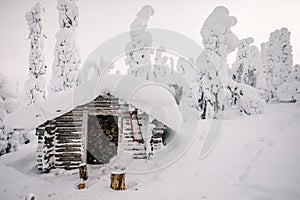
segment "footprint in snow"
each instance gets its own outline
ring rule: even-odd
[[[269,141],[267,145],[269,147],[273,146],[275,143],[273,141]]]

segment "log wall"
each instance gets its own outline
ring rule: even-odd
[[[54,168],[73,169],[78,167],[80,163],[87,162],[89,148],[94,149],[95,147],[89,147],[89,141],[88,137],[93,137],[94,132],[88,136],[91,130],[88,126],[89,116],[96,116],[99,125],[106,126],[105,123],[107,124],[107,129],[103,135],[96,134],[94,139],[99,139],[99,147],[103,142],[103,137],[123,149],[132,153],[135,159],[147,159],[149,152],[148,144],[133,141],[130,123],[129,105],[119,99],[107,94],[108,95],[98,97],[90,103],[77,107],[71,111],[57,118],[48,121],[36,129],[36,133],[38,137],[37,164],[39,170],[46,172]],[[150,152],[152,153],[162,148],[162,134],[164,130],[164,126],[159,124],[151,131],[153,135],[150,142]],[[101,153],[106,155],[101,158],[103,162],[108,162],[111,157],[117,154],[118,149],[114,149],[114,152],[106,152],[112,149],[100,147]],[[143,127],[143,132],[147,131],[149,120],[148,116],[144,113],[138,115],[139,120]],[[136,120],[133,120],[134,137],[138,140],[142,138],[137,125]],[[119,121],[118,122],[108,126],[107,122],[101,121],[109,118],[100,116],[112,116]],[[92,142],[93,138],[90,139]]]

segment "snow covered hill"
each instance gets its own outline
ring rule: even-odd
[[[114,191],[109,188],[109,170],[104,166],[89,166],[89,179],[87,183],[87,188],[83,190],[76,190],[75,186],[79,181],[77,171],[54,170],[48,174],[37,174],[35,167],[35,144],[23,145],[19,151],[0,157],[0,199],[6,200],[25,199],[28,193],[33,192],[38,200],[57,199],[61,200],[68,199],[83,199],[87,200],[94,199],[100,200],[127,199],[166,199],[179,200],[192,199],[199,200],[203,199],[208,200],[283,200],[293,200],[300,199],[300,130],[300,106],[295,104],[276,104],[267,106],[264,114],[252,116],[242,116],[236,111],[227,111],[221,139],[212,153],[203,160],[199,159],[200,155],[200,148],[203,141],[203,137],[209,127],[211,120],[199,121],[199,130],[193,143],[180,159],[169,166],[153,173],[139,174],[126,174],[126,191]]]

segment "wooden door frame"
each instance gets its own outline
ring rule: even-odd
[[[87,146],[88,128],[88,121],[89,115],[95,115],[93,116],[104,115],[111,115],[115,117],[118,117],[118,124],[117,122],[118,128],[118,139],[117,154],[119,154],[121,144],[123,125],[123,117],[121,113],[116,111],[109,111],[105,110],[101,111],[90,110],[84,109],[86,110],[83,110],[82,133],[82,151],[81,158],[83,163],[87,163]]]

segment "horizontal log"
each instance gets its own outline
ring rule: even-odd
[[[67,137],[57,137],[57,142],[64,143],[62,142],[71,143],[81,143],[82,141],[82,139],[81,138]]]
[[[69,129],[66,129],[60,128],[56,130],[57,135],[65,136],[74,135],[82,135],[82,129],[81,131],[78,127],[78,130],[73,131]]]
[[[62,162],[69,162],[67,161],[74,162],[81,162],[81,157],[60,157],[55,159],[57,160],[55,161]]]
[[[57,143],[60,145],[61,144],[76,143],[81,144],[82,142],[83,141],[76,139],[78,140],[70,139],[61,139],[57,140]]]
[[[74,143],[60,144],[56,145],[57,148],[65,148],[72,147],[76,148],[77,147],[81,147],[81,143],[76,143],[78,142]]]
[[[58,120],[57,120],[56,124],[59,123],[82,123],[83,119],[82,120],[82,116],[81,116],[77,118],[72,117],[74,118],[66,117],[62,117]]]
[[[58,128],[63,127],[61,128],[68,127],[82,127],[83,122],[82,124],[82,122],[58,122],[56,123],[57,127]]]
[[[82,153],[76,152],[72,153],[70,152],[66,152],[68,153],[59,154],[55,154],[55,157],[81,157]]]
[[[75,152],[81,152],[81,148],[73,148],[70,147],[66,148],[60,148],[56,149],[56,152],[61,153],[62,153],[65,152],[63,153],[68,152],[68,153]]]
[[[57,132],[82,132],[82,127],[58,127],[56,131]]]

